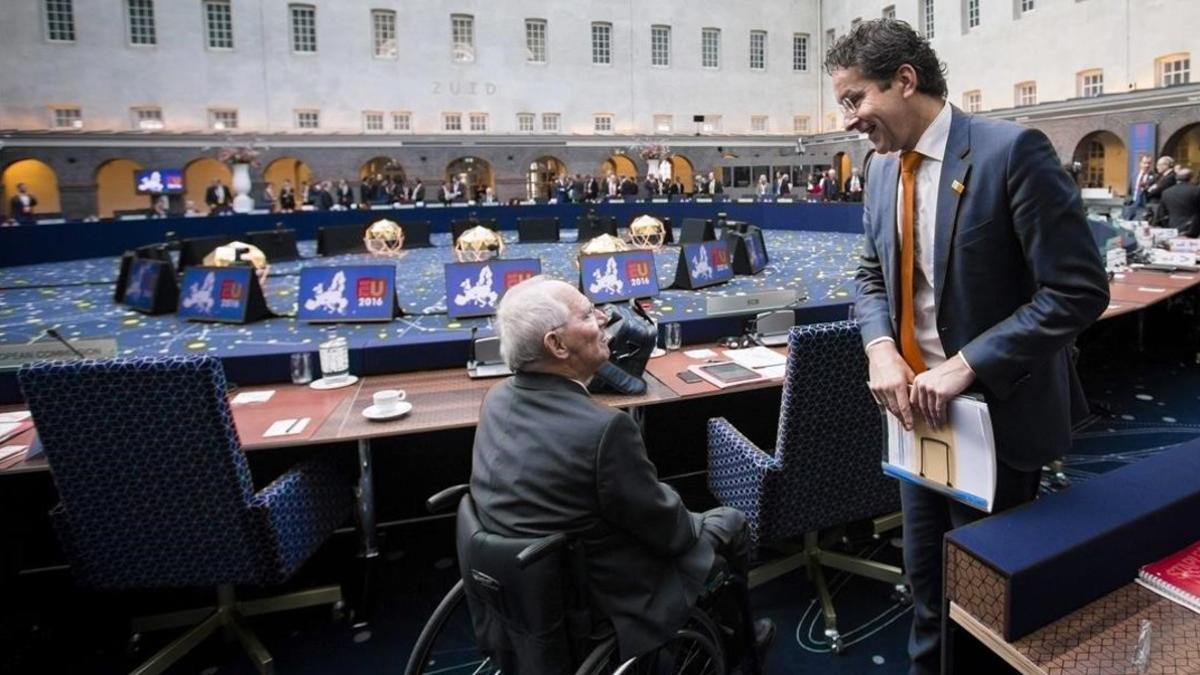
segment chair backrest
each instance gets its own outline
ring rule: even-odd
[[[50,464],[59,495],[65,547],[79,576],[99,588],[209,585],[244,580],[254,575],[257,532],[248,508],[254,487],[226,399],[225,378],[220,362],[210,356],[39,363],[21,368],[18,376]]]
[[[618,232],[616,218],[612,216],[595,216],[583,215],[578,218],[576,226],[578,231],[578,236],[577,241],[581,243],[591,239],[602,234],[609,234],[613,236],[618,236]]]
[[[205,257],[215,249],[231,242],[233,238],[227,235],[213,235],[209,236],[184,238],[180,242],[179,261],[177,267],[181,273],[186,267],[201,265]]]
[[[560,238],[560,219],[556,217],[536,217],[530,218],[522,217],[517,219],[518,233],[518,238],[521,243],[540,242],[558,242]]]
[[[246,232],[246,242],[257,247],[262,250],[268,261],[272,263],[299,259],[296,233],[294,229],[276,228],[278,229]]]
[[[682,221],[682,227],[679,239],[680,244],[691,243],[699,243],[716,239],[715,227],[712,219],[692,218],[684,218]]]
[[[322,256],[329,256],[356,253],[367,253],[364,237],[366,226],[362,225],[343,225],[339,226],[331,226],[319,227],[317,233],[317,255]]]
[[[883,475],[881,467],[884,440],[880,413],[865,384],[869,373],[857,321],[801,325],[791,329],[776,446],[776,458],[782,462],[782,471],[764,480],[761,510],[787,511],[788,519],[760,518],[763,530],[786,527],[788,532],[761,532],[764,541],[821,529],[900,509],[897,481]]]
[[[432,246],[430,239],[431,229],[429,221],[421,220],[423,221],[405,221],[399,222],[402,228],[405,236],[404,249],[421,248],[427,248]]]
[[[522,569],[516,555],[541,539],[504,537],[486,531],[477,516],[471,496],[468,492],[461,500],[457,514],[456,539],[460,571],[476,637],[476,643],[481,652],[490,656],[507,672],[532,673],[572,673],[584,657],[591,630],[590,614],[586,601],[582,551],[569,544]]]

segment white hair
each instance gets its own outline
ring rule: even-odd
[[[507,291],[501,300],[496,315],[496,329],[500,339],[500,351],[505,362],[513,372],[524,370],[542,360],[545,354],[543,341],[546,333],[569,322],[570,309],[562,299],[559,287],[571,288],[564,282],[541,275],[537,275],[518,284]]]

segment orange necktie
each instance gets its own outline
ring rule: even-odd
[[[916,171],[923,158],[919,152],[907,151],[901,154],[902,211],[901,230],[901,250],[900,271],[901,275],[900,340],[900,351],[902,356],[916,374],[927,370],[915,333],[914,292],[915,225]]]

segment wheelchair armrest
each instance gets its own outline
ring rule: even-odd
[[[456,508],[463,495],[469,491],[469,484],[459,484],[447,488],[428,498],[426,502],[426,507],[429,512],[435,514],[444,513]]]
[[[538,540],[521,551],[517,556],[518,565],[523,569],[558,550],[570,541],[570,536],[564,533],[558,533]]]

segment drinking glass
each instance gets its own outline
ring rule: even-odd
[[[345,379],[349,374],[349,364],[348,343],[344,337],[336,336],[319,345],[319,357],[322,374],[322,378],[332,384]]]
[[[666,350],[671,351],[680,349],[682,345],[681,326],[678,322],[667,323],[663,326],[664,332],[664,346]]]
[[[305,352],[290,355],[290,371],[291,379],[294,384],[309,384],[312,380],[312,357],[311,353]]]

